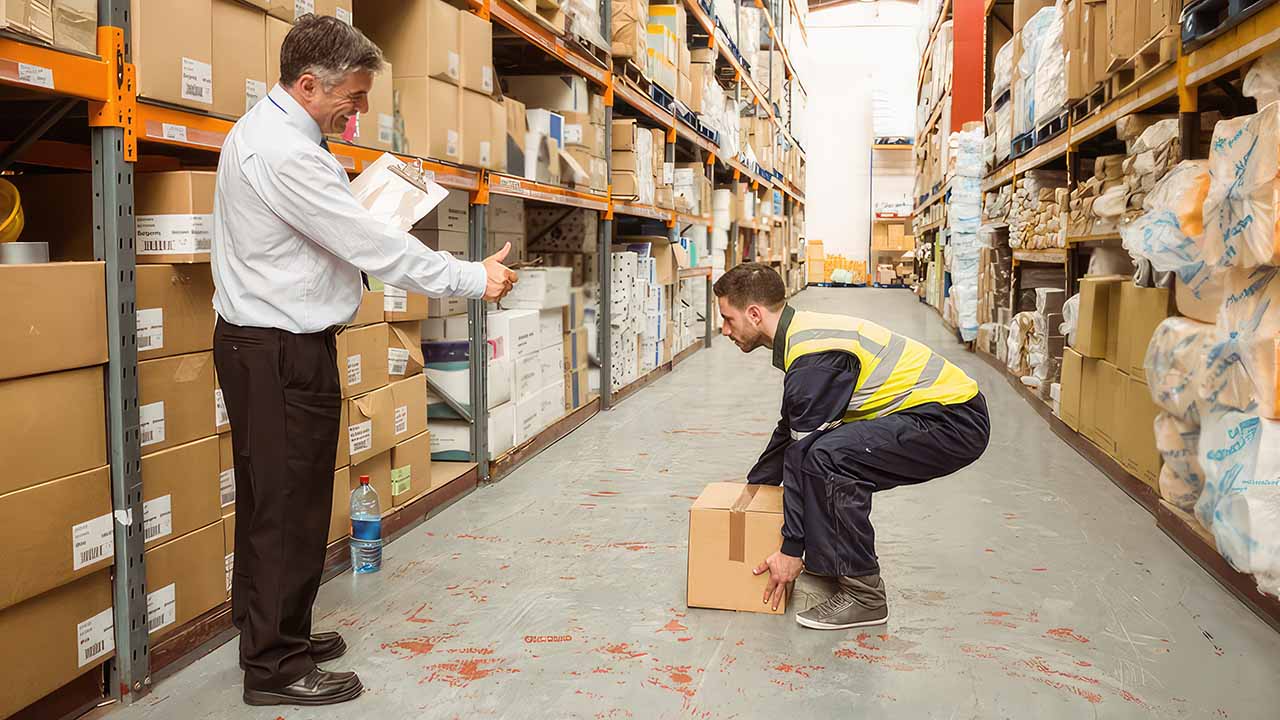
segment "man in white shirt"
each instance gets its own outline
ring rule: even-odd
[[[341,132],[356,113],[368,111],[367,94],[384,61],[380,50],[359,31],[332,17],[305,16],[290,30],[282,46],[279,84],[236,123],[226,139],[218,165],[212,260],[217,315],[214,358],[232,430],[237,498],[236,552],[233,579],[233,619],[239,630],[245,702],[254,705],[325,705],[354,699],[364,690],[356,674],[324,672],[316,664],[342,655],[347,646],[337,633],[311,634],[311,613],[325,559],[341,404],[335,345],[337,329],[354,318],[362,296],[361,270],[396,287],[428,295],[497,300],[511,290],[516,275],[502,264],[510,246],[482,262],[465,262],[423,246],[417,239],[375,218],[353,197],[345,170],[328,151],[323,134]]]

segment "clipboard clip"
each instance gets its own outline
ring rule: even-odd
[[[426,169],[421,160],[417,159],[412,162],[399,165],[394,165],[389,168],[391,172],[425,193],[431,193],[430,184],[435,182],[435,175],[433,171]]]

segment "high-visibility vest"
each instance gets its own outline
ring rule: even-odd
[[[866,420],[929,403],[961,404],[975,397],[979,391],[977,383],[962,370],[923,344],[868,321],[848,316],[796,311],[792,317],[786,332],[784,370],[788,370],[797,358],[813,353],[835,351],[851,352],[860,362],[860,371],[843,422]]]

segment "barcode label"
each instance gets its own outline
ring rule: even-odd
[[[460,57],[457,52],[449,51],[447,59],[447,72],[448,76],[455,80],[460,79]]]
[[[408,429],[408,406],[399,406],[395,409],[394,422],[394,431],[396,435],[404,434]]]
[[[234,558],[234,552],[226,554],[224,558],[225,570],[226,593],[231,593],[233,582]]]
[[[664,162],[663,165],[663,185],[672,185],[674,181],[674,163]]]
[[[148,632],[153,633],[176,622],[176,584],[171,584],[147,594],[147,618]]]
[[[479,147],[479,164],[484,167],[490,166],[491,161],[491,143],[487,141],[481,141]]]
[[[268,91],[266,82],[250,79],[245,79],[245,112],[247,112],[259,102],[266,97]]]
[[[143,503],[144,531],[144,542],[149,542],[172,534],[172,495],[165,495]]]
[[[294,0],[295,12],[295,20],[300,17],[306,14],[315,12],[315,7],[314,0]]]
[[[178,142],[188,142],[187,128],[185,125],[166,123],[162,123],[162,136],[164,139]]]
[[[398,468],[393,468],[391,474],[392,484],[392,496],[402,495],[411,489],[412,466],[405,466]]]
[[[396,348],[390,348],[388,351],[388,371],[391,376],[404,376],[407,372],[407,367],[410,356],[408,350]]]
[[[212,214],[166,214],[162,215],[138,215],[135,220],[135,231],[137,240],[138,254],[147,255],[174,253],[201,253],[210,251],[212,243],[212,231],[213,223]]]
[[[493,70],[491,66],[482,66],[482,75],[481,86],[483,91],[487,93],[492,92],[494,87],[493,80]]]
[[[142,447],[165,442],[165,410],[163,401],[139,406],[139,426],[141,437],[140,442]]]
[[[355,455],[359,453],[369,451],[372,447],[372,421],[365,421],[354,425],[350,425],[348,429],[350,450],[350,455]]]
[[[220,484],[220,495],[221,507],[226,507],[235,503],[236,499],[235,480],[235,472],[233,468],[221,472],[219,476]]]
[[[82,667],[110,653],[114,648],[114,628],[112,607],[107,609],[77,624],[78,667]]]
[[[212,68],[211,64],[183,57],[182,61],[181,84],[181,95],[183,99],[211,105],[213,101],[213,91]]]
[[[394,116],[380,113],[377,118],[378,130],[378,142],[385,144],[391,144],[394,140]]]
[[[353,24],[352,12],[342,7],[337,7],[335,13],[337,18],[341,21],[349,25]]]
[[[164,344],[163,308],[151,308],[136,311],[136,326],[137,348],[138,352],[162,349]]]
[[[407,292],[402,289],[387,285],[384,285],[384,312],[407,312]]]
[[[459,154],[458,148],[459,142],[459,134],[457,130],[451,129],[447,131],[447,143],[446,152],[449,157],[457,157]]]
[[[567,124],[563,126],[563,137],[565,145],[578,144],[582,144],[583,140],[583,126],[580,124]]]
[[[114,554],[114,531],[111,514],[109,513],[75,525],[72,529],[73,551],[73,571],[78,571]]]
[[[346,380],[348,387],[359,385],[362,381],[362,359],[360,354],[347,356]]]
[[[229,418],[226,407],[223,391],[219,388],[214,390],[215,408],[215,425],[220,428],[225,426],[229,426]]]
[[[42,87],[49,89],[54,89],[53,69],[24,63],[18,63],[18,73],[17,80],[21,83]]]

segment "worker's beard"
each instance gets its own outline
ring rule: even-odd
[[[752,327],[752,333],[749,337],[745,337],[740,340],[734,340],[742,352],[749,353],[760,347],[765,346],[766,337],[764,333],[758,329]]]

